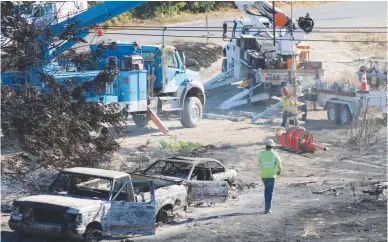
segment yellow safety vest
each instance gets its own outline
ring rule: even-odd
[[[258,163],[259,163],[260,168],[260,172],[261,178],[276,178],[277,172],[277,171],[281,171],[281,162],[280,158],[276,152],[267,150],[259,153]]]
[[[286,97],[282,97],[282,99],[283,111],[294,112],[296,111],[296,109],[294,105],[294,103],[291,99]]]

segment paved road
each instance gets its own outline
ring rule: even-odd
[[[376,2],[363,1],[361,2],[345,2],[331,3],[323,5],[319,5],[306,7],[297,7],[293,8],[293,18],[296,19],[308,12],[315,22],[315,28],[324,27],[345,27],[349,28],[368,27],[378,26],[379,27],[387,26],[387,2],[382,1]],[[143,34],[149,34],[156,35],[161,34],[161,31],[116,30],[114,34],[106,34],[107,37],[123,42],[131,42],[136,41],[142,44],[156,44],[161,43],[162,38],[157,36],[140,36]],[[169,35],[202,36],[207,35],[207,31],[192,32],[194,31],[172,31],[174,30],[165,32]],[[206,21],[204,19],[193,22],[167,25],[169,27],[179,26],[190,27],[202,27],[206,26]],[[209,20],[208,25],[210,27],[221,27],[224,21],[232,21],[234,17],[228,17],[224,19],[215,19]],[[168,43],[175,40],[198,41],[206,41],[206,39],[174,37],[166,37],[165,41]],[[220,29],[219,32],[211,31],[212,36],[220,37],[222,34]],[[282,8],[282,11],[291,16],[291,8]],[[222,43],[222,39],[209,39],[209,41]],[[89,36],[86,40],[90,41],[93,37]]]

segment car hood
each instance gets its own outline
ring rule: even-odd
[[[78,212],[91,209],[95,207],[100,207],[100,205],[106,201],[98,199],[85,198],[72,196],[62,195],[35,195],[21,198],[14,201],[14,205],[18,206],[22,206],[40,208],[45,208],[59,210],[66,210],[70,209],[75,211],[73,212]]]

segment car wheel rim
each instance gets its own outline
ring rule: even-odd
[[[329,111],[329,116],[330,120],[334,120],[335,118],[335,109],[333,108],[332,107]]]
[[[191,110],[191,117],[194,121],[195,120],[198,118],[199,114],[199,109],[197,105],[194,105]]]

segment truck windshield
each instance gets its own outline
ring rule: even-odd
[[[105,179],[88,175],[80,174],[60,173],[56,180],[50,185],[50,191],[61,194],[74,195],[84,197],[97,198],[104,199],[108,200],[110,194],[113,181],[108,179]]]
[[[160,161],[156,163],[155,163],[145,170],[144,173],[146,175],[159,175],[166,176],[175,177],[183,179],[187,179],[191,170],[192,166],[192,164],[181,162]]]
[[[24,14],[28,15],[32,14],[33,6],[28,4],[19,4],[21,5],[17,5],[13,7],[15,15],[16,14],[20,14],[18,15]]]

